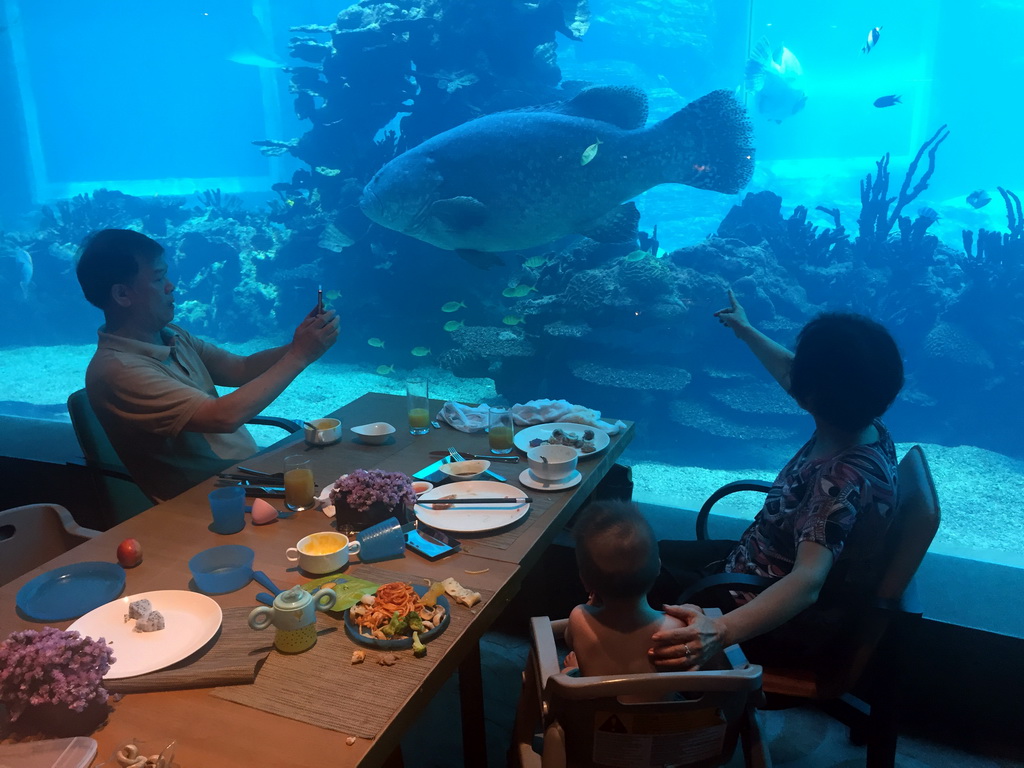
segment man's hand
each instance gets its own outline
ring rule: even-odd
[[[678,629],[656,632],[652,637],[653,646],[648,652],[650,661],[661,671],[680,671],[700,668],[725,647],[724,627],[719,620],[707,617],[698,606],[688,604],[680,606],[664,606],[665,613],[683,622],[685,626]]]
[[[302,362],[305,367],[318,359],[336,342],[339,333],[340,321],[335,311],[331,310],[318,315],[315,308],[302,322],[296,330],[289,348],[289,352]]]
[[[736,336],[741,337],[742,332],[752,329],[744,308],[737,300],[732,290],[728,288],[728,296],[730,303],[729,307],[718,310],[713,315],[718,318],[720,323],[733,330]]]

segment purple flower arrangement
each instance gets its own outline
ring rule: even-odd
[[[107,703],[108,693],[101,682],[114,659],[112,650],[102,638],[95,640],[81,636],[77,631],[69,632],[50,627],[39,630],[26,630],[12,633],[0,645],[0,700],[8,709],[11,721],[15,721],[30,707],[46,704],[60,705],[80,713],[93,703]]]
[[[377,469],[366,470],[358,469],[337,478],[330,493],[331,504],[337,504],[339,500],[360,513],[366,513],[374,503],[380,502],[390,509],[414,505],[416,497],[410,476],[397,472],[387,472]]]

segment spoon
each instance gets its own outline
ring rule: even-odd
[[[319,431],[319,429],[320,428],[308,421],[303,421],[303,425],[307,428],[311,429],[315,431]]]

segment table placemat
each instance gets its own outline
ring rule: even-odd
[[[452,608],[449,627],[429,643],[426,658],[415,658],[411,650],[397,651],[398,663],[389,667],[377,663],[388,651],[359,645],[348,637],[342,620],[318,611],[318,642],[311,650],[295,655],[271,653],[253,685],[218,688],[211,692],[214,696],[327,729],[363,738],[375,738],[422,683],[435,663],[469,625],[476,612],[450,599]],[[360,565],[353,575],[382,584],[393,581],[409,581],[416,584],[417,579],[371,566]],[[350,664],[354,650],[363,650],[367,656],[362,664]],[[468,588],[476,589],[470,577],[460,574],[459,582]],[[484,603],[492,598],[493,592],[479,589]]]
[[[248,627],[247,618],[253,607],[224,608],[221,628],[211,641],[190,656],[166,668],[142,675],[105,682],[104,686],[111,692],[130,693],[173,690],[204,687],[241,685],[250,684],[256,679],[258,667],[273,649],[273,634],[269,631],[257,632]]]

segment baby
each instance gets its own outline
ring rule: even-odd
[[[590,676],[657,672],[648,657],[652,633],[682,627],[682,622],[650,607],[645,597],[660,572],[660,561],[655,536],[649,524],[633,503],[617,501],[598,501],[587,506],[575,528],[576,555],[581,581],[591,596],[587,604],[579,605],[571,611],[564,639],[573,652],[566,661],[566,666],[578,665],[581,675]]]

